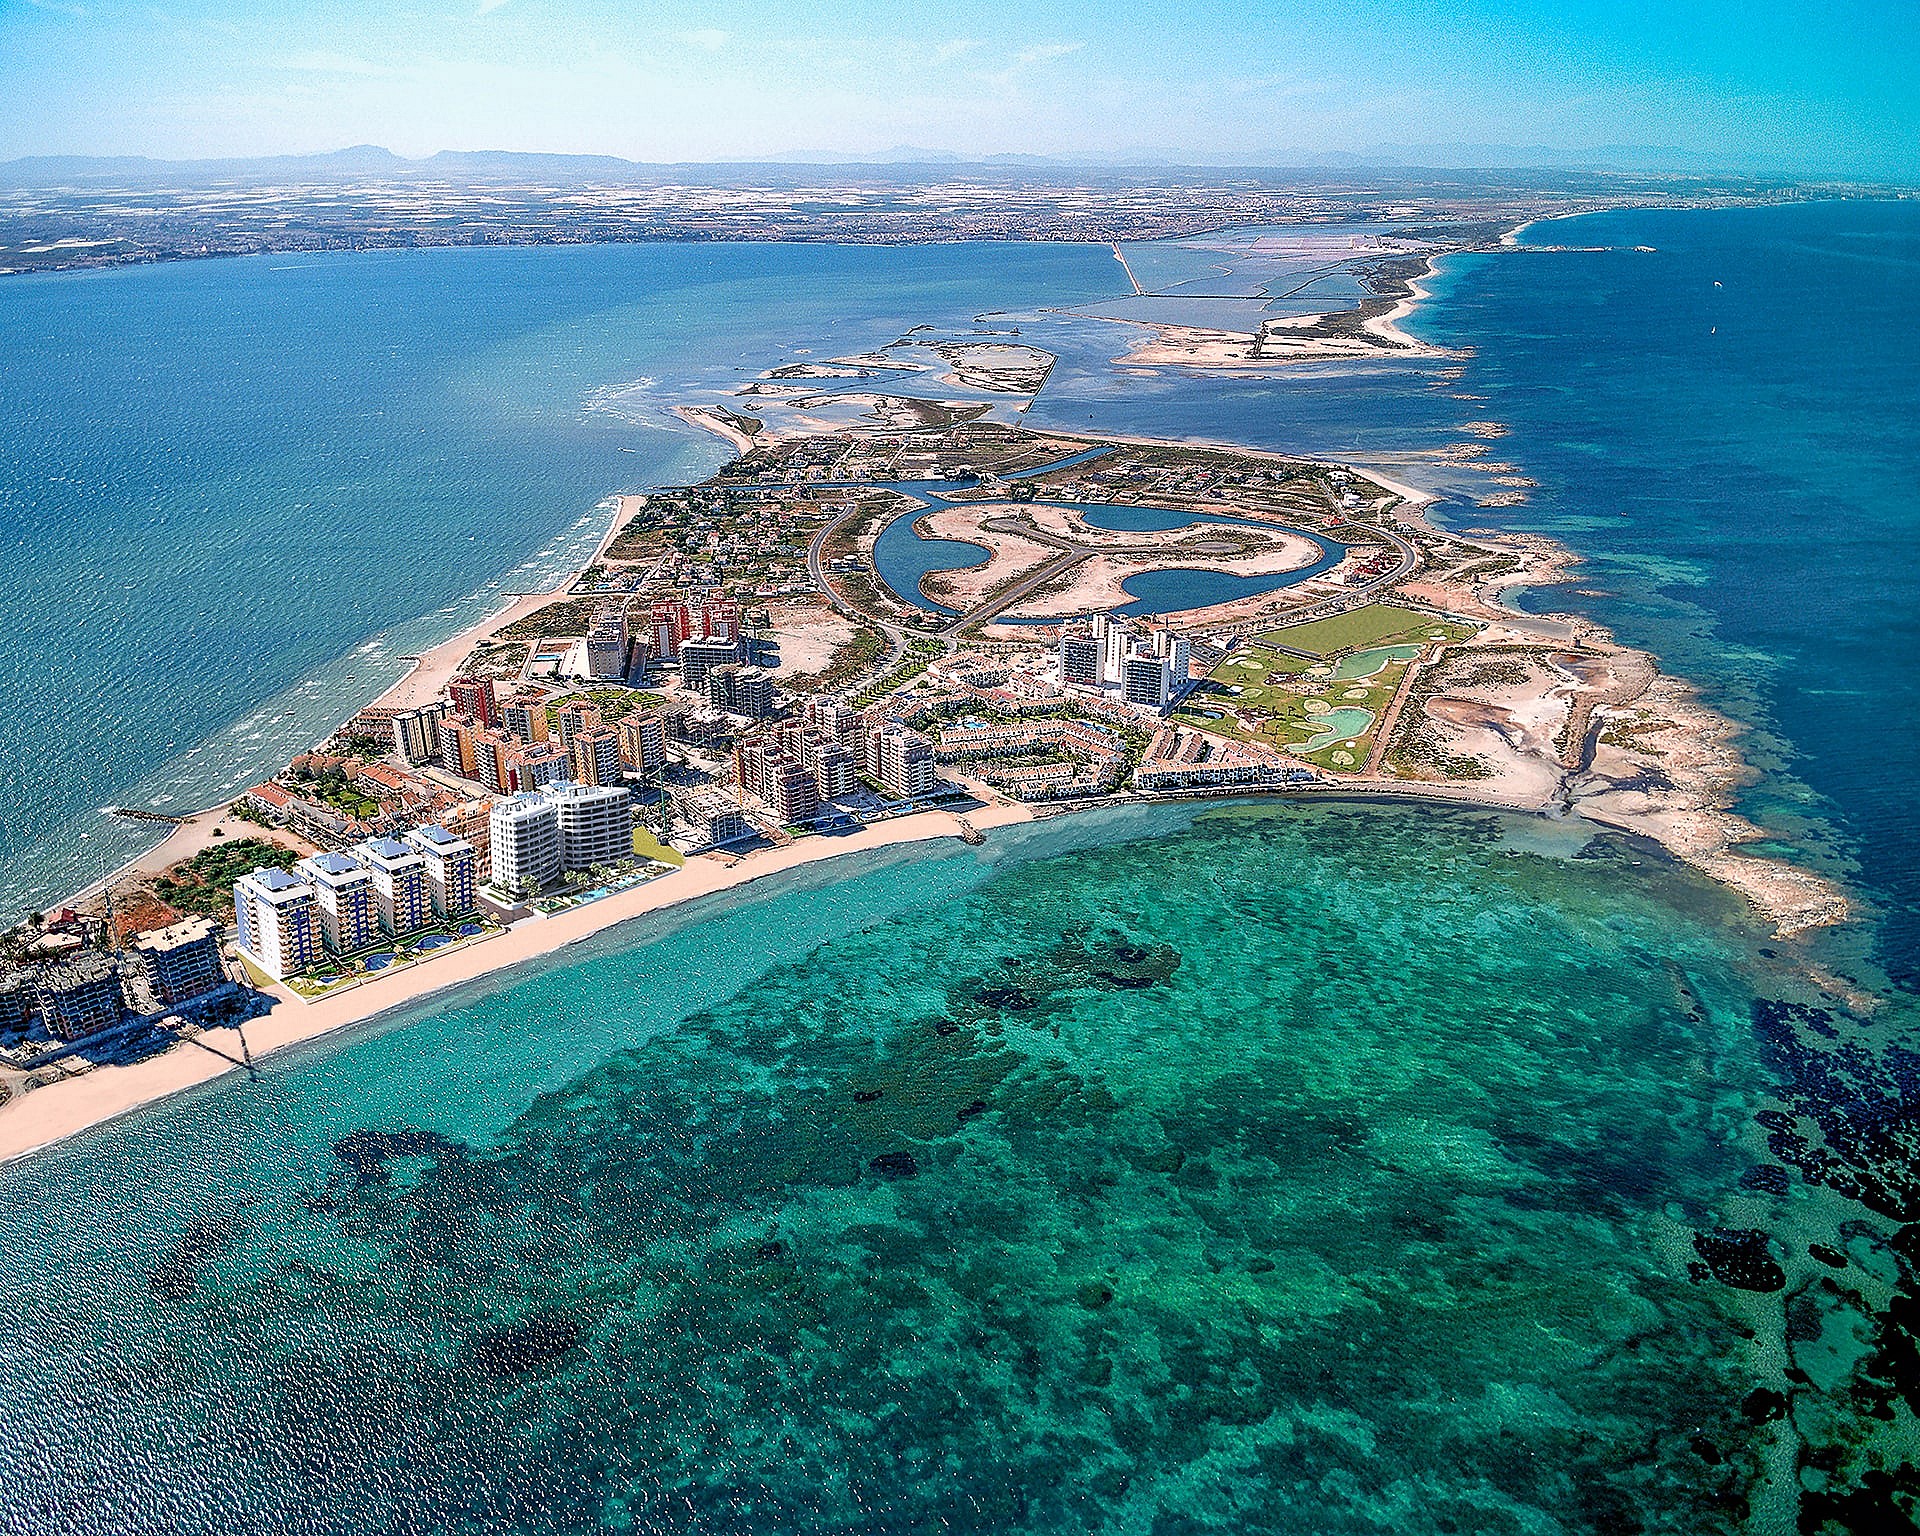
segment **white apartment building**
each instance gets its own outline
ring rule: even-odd
[[[351,853],[372,875],[378,919],[383,930],[392,937],[404,937],[432,925],[434,909],[426,863],[420,852],[409,844],[390,838],[376,838],[356,846]]]
[[[373,874],[355,858],[338,852],[324,852],[301,860],[295,868],[316,893],[325,948],[336,954],[348,954],[374,943],[381,936]]]
[[[303,973],[319,962],[322,951],[322,930],[316,889],[298,876],[276,868],[261,867],[235,881],[233,888],[240,949],[256,968],[276,980]]]
[[[867,738],[867,770],[889,793],[903,799],[922,797],[932,792],[936,780],[932,747],[922,735],[903,727],[887,725],[874,729]]]
[[[624,787],[561,783],[550,786],[544,793],[557,812],[563,866],[568,870],[582,870],[633,858],[631,793]]]
[[[477,854],[472,844],[440,826],[429,824],[407,833],[404,841],[421,856],[433,913],[443,920],[467,917],[476,910]]]
[[[556,879],[563,869],[558,806],[543,792],[518,793],[495,801],[489,817],[491,884],[503,893],[538,889]]]
[[[1138,628],[1122,619],[1096,613],[1085,625],[1064,627],[1059,640],[1058,656],[1062,686],[1118,694],[1126,703],[1162,712],[1188,690],[1191,642],[1163,626],[1155,629]]]

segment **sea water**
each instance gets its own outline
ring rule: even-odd
[[[14,1339],[0,1389],[0,1524],[11,1530],[1044,1530],[1729,1530],[1760,1469],[1743,1403],[1772,1370],[1774,1298],[1692,1278],[1695,1233],[1775,1220],[1777,1201],[1743,1190],[1768,1077],[1753,1048],[1751,957],[1732,897],[1616,840],[1495,815],[1353,806],[1110,812],[795,876],[618,934],[388,1025],[265,1063],[255,1081],[193,1093],[0,1174]]]
[[[1811,953],[1758,932],[1733,899],[1638,842],[1565,821],[1366,805],[1107,812],[804,872],[628,928],[127,1118],[0,1174],[15,1329],[0,1386],[1,1529],[874,1530],[1771,1531],[1887,1528],[1914,1482],[1915,1033],[1897,851],[1874,853],[1911,784],[1899,660],[1912,616],[1911,503],[1913,331],[1839,333],[1911,295],[1911,209],[1849,206],[1545,225],[1530,238],[1606,249],[1451,261],[1417,326],[1469,358],[1234,380],[1099,369],[1092,341],[1041,398],[1034,420],[1401,458],[1464,491],[1472,477],[1436,458],[1475,419],[1511,428],[1495,450],[1543,483],[1524,509],[1444,507],[1452,520],[1547,530],[1596,557],[1581,591],[1536,599],[1598,611],[1750,724],[1761,773],[1746,802],[1790,852],[1856,871],[1873,922]],[[1683,343],[1694,276],[1753,307]],[[1808,958],[1849,968],[1856,1008],[1807,980]],[[1733,430],[1771,400],[1773,430]]]
[[[203,808],[270,774],[401,674],[404,658],[489,615],[514,592],[547,590],[591,555],[608,526],[610,494],[703,479],[730,451],[669,413],[674,403],[718,396],[782,361],[874,347],[931,316],[963,326],[994,305],[1072,302],[1104,292],[1118,270],[1106,253],[1084,247],[1005,245],[908,248],[689,244],[445,250],[264,257],[10,279],[0,285],[0,608],[8,623],[0,679],[9,703],[0,730],[0,913],[10,921],[101,877],[156,834],[97,813],[111,803],[168,815]]]

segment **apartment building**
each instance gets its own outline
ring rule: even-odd
[[[304,972],[318,963],[322,955],[323,933],[316,889],[298,875],[264,866],[240,877],[233,886],[240,949],[259,970],[276,980]]]
[[[317,898],[322,939],[326,949],[335,954],[349,954],[375,943],[381,935],[373,875],[358,859],[340,852],[324,852],[302,859],[296,866],[297,874],[311,886]]]
[[[441,921],[468,917],[475,911],[479,859],[472,843],[441,826],[429,824],[407,833],[404,841],[421,856],[432,911]]]

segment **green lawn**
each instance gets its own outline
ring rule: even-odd
[[[1258,637],[1259,641],[1325,657],[1349,650],[1391,642],[1470,638],[1477,631],[1473,625],[1437,619],[1427,614],[1390,604],[1375,603],[1341,614],[1267,632]]]
[[[1305,761],[1336,770],[1351,771],[1365,765],[1378,724],[1406,674],[1407,660],[1394,659],[1368,679],[1336,679],[1333,664],[1309,662],[1254,646],[1223,661],[1175,714],[1177,722],[1225,736],[1295,752],[1327,731],[1327,720],[1338,710],[1367,710],[1373,723],[1357,735],[1337,738],[1302,756]]]

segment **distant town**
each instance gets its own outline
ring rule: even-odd
[[[704,240],[911,243],[946,240],[1147,241],[1236,225],[1425,219],[1461,247],[1489,242],[1518,222],[1605,207],[1698,205],[1844,195],[1859,188],[1739,177],[1566,171],[1103,169],[1045,165],[643,165],[600,157],[445,155],[415,162],[372,149],[299,159],[189,163],[49,157],[0,164],[0,274],[245,254],[438,246]]]

